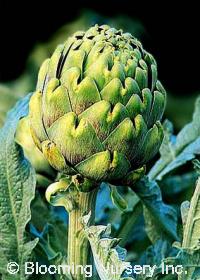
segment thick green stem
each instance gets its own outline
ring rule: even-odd
[[[90,225],[94,223],[95,213],[95,206],[96,202],[97,188],[92,191],[88,192],[78,192],[77,196],[75,200],[76,201],[76,205],[73,210],[69,211],[69,218],[68,241],[68,264],[75,270],[72,274],[74,280],[81,280],[88,279],[82,271],[80,266],[84,267],[86,265],[92,265],[91,261],[90,246],[88,241],[84,234],[83,230],[83,226],[81,222],[82,216],[91,212]]]

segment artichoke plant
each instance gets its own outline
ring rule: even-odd
[[[131,35],[105,25],[101,26],[96,25],[85,32],[77,32],[62,45],[58,46],[51,58],[46,60],[40,70],[36,92],[31,96],[29,116],[31,134],[34,141],[52,167],[62,174],[61,180],[50,185],[46,192],[46,199],[55,206],[64,206],[69,213],[68,240],[68,265],[84,265],[90,262],[88,251],[89,247],[88,241],[83,233],[83,226],[80,221],[82,216],[91,212],[89,224],[93,224],[94,218],[97,189],[102,181],[118,184],[133,184],[144,172],[143,166],[157,153],[163,138],[163,132],[160,122],[165,106],[166,92],[157,78],[157,67],[154,58],[144,50],[140,42]],[[73,275],[73,279],[80,280],[86,279],[81,275]]]
[[[157,78],[157,66],[153,56],[144,50],[140,42],[131,35],[105,25],[101,26],[96,25],[85,32],[77,32],[62,45],[58,46],[51,58],[44,62],[39,72],[37,88],[30,101],[30,127],[33,140],[48,161],[56,170],[67,175],[80,174],[84,177],[98,182],[105,181],[120,181],[137,169],[141,167],[157,153],[163,138],[163,133],[160,121],[165,107],[166,93],[163,87]]]

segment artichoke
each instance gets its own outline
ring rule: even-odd
[[[144,50],[140,42],[130,34],[117,30],[106,25],[101,26],[95,25],[85,32],[77,32],[62,45],[58,46],[51,58],[46,60],[39,71],[37,88],[30,101],[30,110],[29,114],[31,134],[36,145],[43,153],[48,162],[58,171],[69,175],[80,174],[86,178],[97,181],[113,181],[122,179],[141,167],[156,154],[161,144],[163,137],[162,127],[159,121],[162,117],[166,101],[166,93],[162,85],[157,79],[157,66],[153,56]]]
[[[46,176],[51,178],[56,176],[55,172],[51,166],[49,164],[44,157],[44,156],[40,151],[35,145],[31,136],[30,129],[29,121],[28,117],[24,117],[19,121],[18,126],[16,131],[15,140],[23,149],[25,157],[27,158],[35,169],[37,175],[41,175]]]

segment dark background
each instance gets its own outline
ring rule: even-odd
[[[65,23],[75,20],[79,15],[83,9],[91,9],[108,18],[121,14],[124,17],[129,16],[139,20],[143,25],[148,35],[143,38],[143,44],[146,49],[154,55],[158,63],[159,69],[159,77],[167,89],[177,95],[189,95],[200,90],[199,75],[200,77],[200,56],[199,52],[200,48],[200,24],[199,7],[194,5],[191,1],[184,4],[173,3],[160,1],[160,4],[147,4],[143,1],[112,1],[74,1],[61,3],[57,1],[42,2],[38,3],[34,1],[23,3],[1,2],[0,31],[1,36],[0,51],[0,82],[6,82],[17,78],[24,70],[27,58],[33,47],[37,42],[46,42],[54,32]],[[94,19],[94,23],[99,21]]]

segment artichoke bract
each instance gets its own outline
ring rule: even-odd
[[[163,114],[166,98],[166,92],[157,78],[157,66],[153,56],[144,50],[140,42],[131,35],[105,25],[101,26],[96,25],[85,32],[77,32],[62,45],[58,46],[51,58],[46,60],[41,67],[39,74],[37,88],[30,101],[30,126],[33,140],[49,162],[55,169],[66,174],[80,174],[85,177],[97,181],[107,181],[120,180],[133,171],[141,167],[156,154],[161,144],[163,137],[162,127],[159,121]]]

